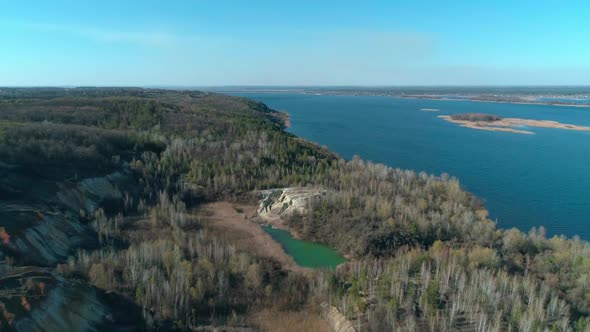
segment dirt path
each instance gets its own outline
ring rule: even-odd
[[[283,332],[297,331],[302,332],[333,332],[328,322],[320,315],[304,311],[294,312],[274,311],[267,309],[253,314],[252,320],[262,331]]]
[[[246,251],[255,253],[261,256],[272,257],[278,260],[285,269],[300,273],[312,273],[312,269],[302,267],[296,264],[292,257],[285,252],[281,245],[273,240],[271,236],[262,229],[259,224],[262,220],[258,217],[257,210],[257,206],[251,205],[236,204],[224,201],[206,204],[200,208],[206,210],[207,214],[205,221],[229,241],[235,244],[237,248]]]
[[[267,223],[259,217],[257,211],[258,206],[239,204],[223,201],[202,205],[198,212],[206,214],[202,221],[208,224],[212,230],[235,245],[239,249],[261,256],[271,257],[280,262],[284,269],[310,276],[314,273],[314,270],[297,265],[291,256],[286,253],[280,244],[276,242],[260,227],[260,223]],[[263,331],[302,331],[333,332],[327,321],[315,311],[308,308],[301,311],[281,311],[275,312],[271,309],[266,309],[254,314],[248,319]]]

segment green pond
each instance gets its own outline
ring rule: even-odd
[[[273,228],[269,224],[261,227],[276,241],[280,244],[286,252],[288,254],[294,259],[297,264],[303,267],[316,268],[326,268],[333,269],[340,264],[346,262],[346,259],[341,256],[333,249],[327,246],[311,242],[293,238],[289,232],[284,230]]]

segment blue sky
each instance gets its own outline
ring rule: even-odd
[[[582,85],[590,85],[590,1],[563,0],[425,1],[222,1],[109,1],[22,1],[5,1],[0,7],[0,85],[163,85],[186,86],[243,85]]]

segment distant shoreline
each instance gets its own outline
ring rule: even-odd
[[[524,101],[504,101],[484,100],[467,98],[463,99],[451,98],[445,98],[411,96],[389,96],[395,98],[407,99],[422,100],[434,100],[451,101],[466,102],[464,101],[487,103],[510,104],[535,105],[555,106],[566,107],[590,108],[590,104],[570,104],[552,103],[546,102]]]
[[[410,94],[406,95],[400,94],[392,94],[369,91],[365,93],[360,93],[356,91],[323,90],[306,90],[303,88],[299,89],[245,89],[219,90],[224,93],[238,92],[243,93],[288,93],[312,95],[349,96],[384,97],[421,100],[464,101],[478,102],[485,103],[514,104],[555,106],[564,107],[590,108],[590,100],[585,104],[561,102],[526,100],[527,95],[514,95],[515,99],[522,99],[513,101],[480,99],[476,96],[465,96],[465,98],[450,98],[442,95],[430,94],[421,95],[419,94]],[[559,96],[539,94],[540,95],[531,95],[541,98],[550,98],[552,97],[559,98]],[[509,97],[508,95],[503,97]],[[580,100],[586,100],[585,98]],[[573,100],[574,98],[569,98]]]

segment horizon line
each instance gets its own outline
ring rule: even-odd
[[[225,85],[177,85],[171,84],[125,85],[119,85],[115,84],[111,85],[105,84],[90,85],[60,84],[52,85],[42,84],[36,85],[33,84],[29,85],[0,85],[0,89],[5,88],[97,88],[138,88],[151,89],[198,88],[425,88],[445,88],[449,87],[476,88],[486,88],[484,87],[497,88],[501,87],[508,88],[530,87],[537,88],[563,88],[567,87],[576,88],[590,88],[590,84],[582,84],[584,85],[574,84],[570,85],[566,84],[545,85],[533,84],[509,84],[505,85],[497,84],[475,84],[471,85],[459,84],[437,85],[439,84],[407,85],[349,85],[345,84],[339,85],[281,85],[251,85],[247,84],[241,85],[235,85],[231,84]]]

